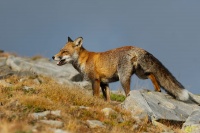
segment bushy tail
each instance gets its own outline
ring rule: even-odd
[[[196,95],[193,94],[184,88],[184,86],[178,81],[177,80],[163,64],[157,59],[152,55],[149,52],[148,54],[149,60],[151,63],[151,72],[153,73],[157,80],[159,85],[170,94],[174,96],[178,99],[182,101],[191,101],[195,103],[200,104],[200,97]]]
[[[182,101],[188,101],[190,97],[188,92],[181,83],[177,81],[177,80],[163,64],[156,58],[151,54],[147,52],[143,57],[143,60],[141,57],[140,62],[141,68],[142,66],[146,73],[152,73],[155,77],[158,83],[164,90],[178,99]]]
[[[156,58],[151,54],[147,52],[144,54],[145,53],[139,54],[142,56],[139,56],[138,61],[139,64],[142,69],[143,69],[144,73],[148,74],[152,74],[155,76],[156,80],[161,88],[162,88],[168,93],[173,96],[177,99],[181,100],[182,101],[191,101],[200,105],[200,96],[195,95],[190,92],[184,88],[184,86],[178,81],[177,80],[165,66]]]

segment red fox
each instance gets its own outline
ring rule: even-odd
[[[183,85],[179,82],[176,79],[162,63],[150,53],[141,48],[136,47],[132,46],[126,46],[114,49],[104,52],[92,52],[88,51],[82,46],[83,42],[83,38],[81,36],[73,41],[69,36],[68,41],[64,47],[60,51],[60,52],[53,56],[53,60],[58,61],[57,65],[61,66],[67,63],[71,63],[75,69],[76,69],[83,75],[84,79],[91,81],[92,85],[93,93],[94,96],[100,96],[100,89],[101,87],[104,98],[108,101],[110,101],[110,94],[109,87],[108,83],[117,81],[121,81],[120,82],[125,92],[126,96],[128,96],[130,89],[131,75],[135,74],[141,79],[148,79],[148,78],[152,81],[155,91],[161,91],[160,87],[173,96],[178,99],[182,101],[186,101],[191,100],[195,101],[195,99],[191,93],[185,89]]]

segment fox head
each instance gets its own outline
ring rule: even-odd
[[[58,65],[60,66],[66,64],[66,63],[70,63],[78,59],[78,55],[81,48],[82,47],[83,39],[82,37],[79,37],[73,41],[70,37],[68,37],[68,41],[64,47],[55,55],[51,58],[53,58],[53,60],[58,61],[57,64]]]

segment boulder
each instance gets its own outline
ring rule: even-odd
[[[106,127],[101,121],[95,120],[87,120],[86,122],[90,129],[91,128],[97,128],[101,127],[102,128],[106,128]]]
[[[163,120],[182,121],[182,122],[187,120],[188,117],[192,114],[193,110],[200,110],[200,108],[197,104],[191,103],[187,103],[180,101],[177,100],[167,94],[163,93],[146,90],[133,90],[123,103],[121,104],[122,108],[124,108],[131,111],[133,117],[140,116],[141,118],[139,119],[141,119],[147,115],[150,120]]]
[[[69,133],[71,132],[60,129],[53,128],[50,130],[54,132],[52,133]]]
[[[25,86],[23,86],[22,90],[23,88],[23,90],[28,92],[29,91],[33,91],[34,90],[33,87]]]
[[[53,127],[60,128],[64,126],[64,123],[60,121],[54,120],[40,120],[39,122],[49,125]]]
[[[70,79],[77,75],[79,73],[76,70],[71,67],[69,67],[69,64],[65,65],[60,67],[53,63],[49,61],[45,60],[32,60],[28,58],[24,58],[11,56],[7,59],[6,64],[12,68],[12,70],[17,71],[31,71],[36,73],[39,74],[55,77],[61,78],[62,77],[67,77],[67,79]]]
[[[61,117],[61,111],[60,110],[57,110],[53,111],[46,111],[37,113],[33,113],[29,114],[29,118],[30,117],[36,120],[39,119],[46,117],[48,115],[53,115],[59,117]]]
[[[4,57],[0,57],[0,67],[6,65],[6,59],[8,58]]]
[[[45,112],[33,113],[28,116],[32,118],[35,119],[39,119],[45,117],[50,114],[50,111],[43,111]]]
[[[4,80],[0,80],[0,86],[7,87],[12,87],[13,85],[9,83]]]
[[[183,124],[182,129],[185,133],[199,133],[200,131],[200,110],[194,110],[191,115],[187,118],[186,122]]]
[[[111,108],[105,108],[100,111],[107,117],[111,114],[115,114],[113,113],[117,114],[117,112]]]
[[[37,74],[42,75],[48,76],[54,78],[58,83],[63,84],[76,85],[86,88],[91,86],[91,84],[90,83],[86,81],[82,82],[83,79],[81,75],[75,70],[71,64],[67,64],[62,66],[58,66],[54,63],[56,62],[50,62],[52,61],[43,58],[34,60],[29,58],[25,58],[19,57],[9,56],[6,62],[6,65],[10,67],[14,71],[20,72],[27,71],[32,72]],[[74,84],[71,83],[72,80]]]

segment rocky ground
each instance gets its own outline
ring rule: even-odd
[[[83,80],[80,74],[69,64],[59,67],[53,62],[48,59],[37,56],[29,58],[25,57],[21,57],[1,51],[0,52],[0,120],[1,118],[0,132],[16,132],[21,133],[38,132],[52,132],[56,133],[81,132],[112,132],[114,133],[123,132],[179,132],[194,133],[200,131],[200,107],[193,103],[185,103],[174,99],[170,96],[164,93],[155,92],[146,90],[135,90],[131,91],[130,96],[126,98],[123,102],[112,101],[111,103],[104,102],[103,98],[96,98],[91,95],[91,84]]]

